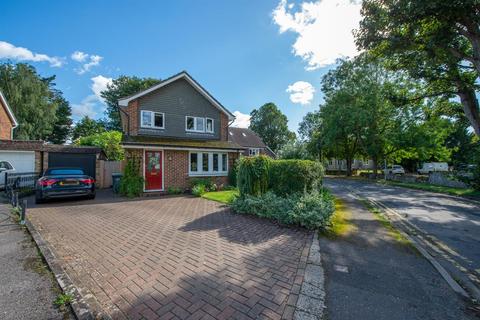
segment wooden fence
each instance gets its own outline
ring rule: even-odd
[[[122,161],[108,161],[100,160],[99,163],[99,170],[97,179],[98,187],[101,188],[108,188],[112,187],[112,173],[121,173],[122,171]]]

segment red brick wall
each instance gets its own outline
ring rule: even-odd
[[[4,106],[0,101],[0,139],[11,140],[11,132],[13,125],[10,118],[7,113],[6,106]]]
[[[228,122],[229,124],[228,116],[221,112],[220,117],[220,140],[225,141],[229,140],[228,139]]]
[[[138,115],[139,111],[138,110],[139,106],[138,104],[138,100],[133,100],[135,101],[130,101],[128,105],[125,109],[124,111],[130,116],[128,117],[122,112],[120,112],[122,123],[122,127],[124,131],[124,133],[132,135],[137,135],[138,133],[138,127],[139,125],[138,120]],[[128,126],[128,121],[129,119],[130,127],[128,127]],[[128,129],[130,129],[130,132],[128,132]]]

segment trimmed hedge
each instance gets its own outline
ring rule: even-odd
[[[282,196],[300,192],[302,193],[311,192],[319,189],[322,183],[322,179],[324,172],[323,166],[318,162],[307,160],[273,160],[265,156],[260,156],[256,157],[245,157],[240,160],[238,171],[238,187],[241,195],[253,195],[258,196],[263,194],[270,190],[276,194]]]
[[[272,160],[270,164],[269,177],[269,190],[271,190],[278,195],[286,195],[299,192],[305,193],[317,190],[322,186],[322,178],[324,174],[324,170],[322,164],[318,162],[309,160]]]

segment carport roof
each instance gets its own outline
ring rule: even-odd
[[[58,145],[52,144],[48,144],[41,140],[0,140],[0,150],[30,151],[60,152],[63,153],[87,153],[104,154],[101,148],[89,146]]]

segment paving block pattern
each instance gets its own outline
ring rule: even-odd
[[[271,222],[253,217],[234,214],[220,204],[199,198],[181,196],[133,201],[82,201],[45,204],[29,210],[30,220],[54,251],[57,259],[83,295],[94,295],[105,313],[116,319],[292,319],[294,314],[304,277],[312,234],[300,229],[283,228]]]

